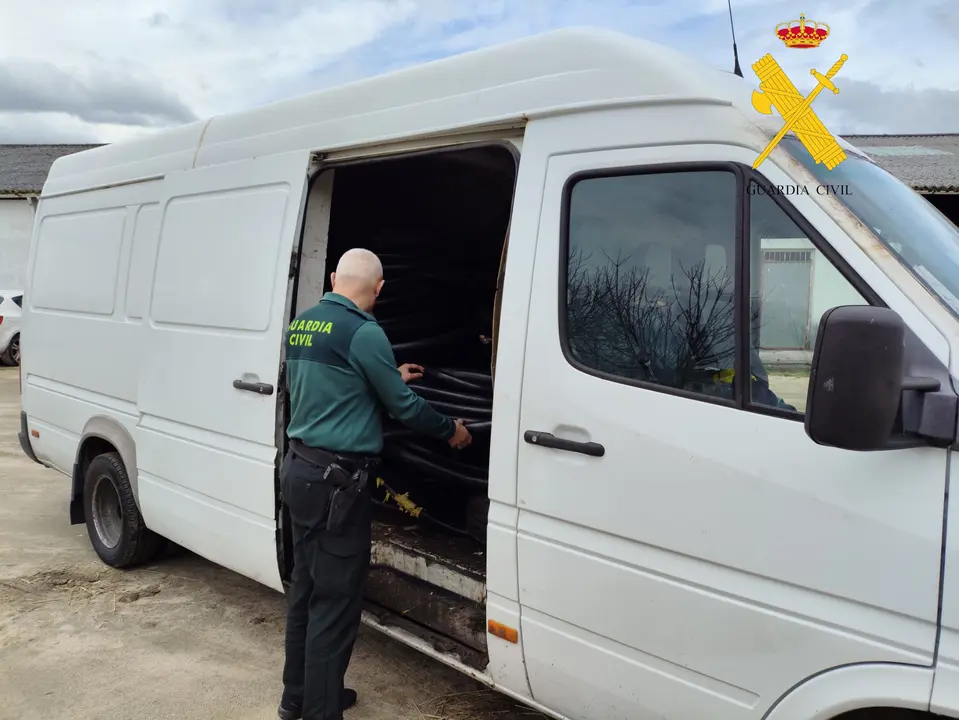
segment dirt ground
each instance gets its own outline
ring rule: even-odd
[[[100,563],[90,547],[84,526],[70,526],[67,518],[68,478],[28,461],[18,446],[19,399],[16,369],[0,369],[0,697],[0,720],[35,720],[58,717],[71,720],[266,720],[274,717],[280,689],[284,601],[282,595],[185,552],[135,571],[115,571]],[[345,717],[372,720],[479,720],[542,717],[382,635],[363,629],[347,679],[360,695],[359,703]]]

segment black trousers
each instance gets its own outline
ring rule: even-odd
[[[285,645],[286,657],[283,675],[284,690],[282,704],[285,708],[301,708],[303,720],[341,720],[340,695],[360,623],[363,592],[369,568],[371,545],[371,502],[368,488],[354,506],[347,525],[335,535],[327,531],[325,522],[333,486],[322,478],[325,468],[311,463],[291,452],[285,458],[281,472],[281,490],[292,519],[294,567],[289,591]]]

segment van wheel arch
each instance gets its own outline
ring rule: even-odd
[[[934,675],[934,668],[891,663],[863,663],[832,668],[803,680],[783,694],[764,716],[762,720],[915,720],[938,717],[928,712]]]
[[[831,720],[932,720],[943,717],[927,711],[899,708],[877,707],[850,711],[837,716]]]
[[[86,520],[83,499],[84,482],[87,469],[92,461],[99,455],[113,452],[118,454],[129,475],[129,481],[132,487],[134,497],[139,507],[136,448],[133,439],[127,430],[113,419],[105,416],[96,416],[89,419],[84,429],[78,447],[72,475],[72,487],[70,509],[70,520],[72,525],[83,524]]]

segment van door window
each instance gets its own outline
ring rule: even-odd
[[[827,309],[842,305],[869,304],[809,237],[758,184],[749,182],[750,310],[750,350],[751,364],[750,401],[755,404],[801,413],[805,410],[808,378],[820,318]]]
[[[566,291],[560,320],[566,358],[579,370],[621,383],[655,387],[666,392],[798,418],[804,412],[809,369],[819,321],[825,311],[835,306],[868,303],[822,251],[826,243],[812,238],[791,218],[786,200],[768,195],[758,175],[736,165],[675,170],[655,169],[572,178],[567,187]]]
[[[720,372],[732,368],[735,351],[734,283],[735,279],[738,181],[735,173],[718,170],[640,174],[582,179],[572,186],[569,202],[569,237],[565,326],[568,358],[582,369],[621,379],[703,394],[732,398],[731,386],[719,387]]]

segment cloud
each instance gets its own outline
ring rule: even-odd
[[[949,133],[959,131],[959,90],[927,89],[884,89],[875,84],[854,80],[846,80],[842,85],[842,92],[830,101],[827,109],[817,111],[825,122],[844,134],[872,134]]]
[[[138,77],[111,67],[96,67],[85,73],[86,77],[72,76],[65,71],[47,62],[33,60],[0,60],[0,112],[53,112],[66,113],[89,123],[108,123],[150,126],[164,126],[197,120],[197,116],[177,97],[163,88],[155,79]]]
[[[591,25],[610,28],[670,45],[713,66],[732,69],[727,0],[247,0],[46,0],[31,4],[0,3],[0,109],[8,119],[0,124],[0,141],[16,141],[29,128],[31,137],[77,133],[77,139],[114,140],[195,119],[237,110],[562,26]],[[808,18],[829,23],[833,33],[819,50],[786,50],[774,35],[775,26],[798,15],[794,0],[733,0],[740,59],[747,82],[756,82],[750,64],[771,51],[803,93],[813,89],[810,67],[825,72],[842,52],[850,57],[836,79],[840,96],[822,95],[816,102],[817,112],[843,132],[932,132],[955,128],[955,93],[959,91],[959,50],[953,30],[959,26],[959,2],[952,0],[852,0],[807,0],[804,9]],[[23,118],[43,119],[35,128]]]
[[[170,18],[165,12],[155,12],[144,22],[151,28],[161,28],[170,24]]]
[[[100,142],[99,133],[96,128],[79,121],[52,120],[47,114],[0,113],[0,143],[28,143],[79,144]]]

